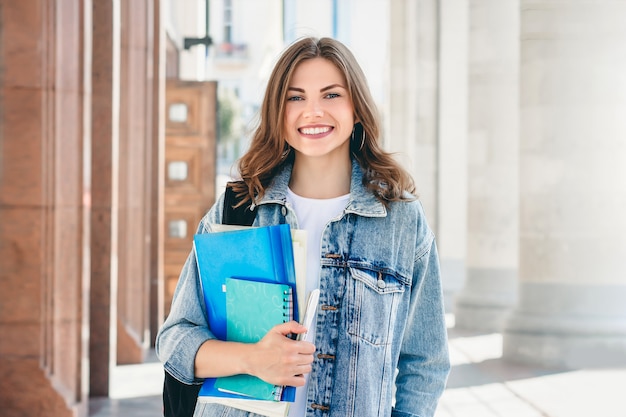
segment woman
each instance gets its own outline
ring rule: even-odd
[[[319,287],[321,292],[316,323],[312,329],[314,343],[292,340],[285,335],[308,331],[295,321],[274,327],[259,343],[247,345],[217,340],[208,329],[193,252],[183,269],[170,313],[157,338],[157,352],[167,371],[185,383],[200,383],[203,378],[248,373],[275,384],[298,386],[296,403],[291,407],[289,416],[396,416],[432,417],[448,376],[449,364],[438,260],[434,236],[428,226],[409,175],[379,145],[380,123],[363,73],[349,49],[334,39],[303,38],[288,47],[279,59],[271,75],[261,109],[260,121],[249,150],[238,163],[243,181],[236,190],[246,204],[258,208],[254,226],[286,223],[308,231],[307,291]],[[214,404],[198,404],[194,416],[248,416],[245,412]],[[210,232],[210,225],[222,221],[223,195],[200,223],[198,233]]]

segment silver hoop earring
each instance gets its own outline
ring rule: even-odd
[[[361,142],[359,147],[359,151],[361,151],[363,149],[365,141],[366,136],[364,128],[362,128],[362,137]],[[355,128],[353,128],[353,130],[351,134],[351,141],[355,143],[356,139],[354,135],[355,131]]]
[[[286,159],[289,154],[291,150],[291,146],[289,145],[287,145],[286,149],[282,152],[281,156],[281,160],[284,159]]]

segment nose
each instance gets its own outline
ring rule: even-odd
[[[310,99],[307,103],[304,116],[307,117],[314,117],[318,118],[323,116],[324,112],[322,108],[321,103],[317,100]]]

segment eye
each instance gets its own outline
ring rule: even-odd
[[[287,98],[287,101],[299,101],[303,100],[303,97],[299,96],[292,96]]]
[[[329,93],[324,97],[331,99],[340,97],[340,94],[336,93]]]

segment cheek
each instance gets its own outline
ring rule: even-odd
[[[352,124],[356,123],[356,118],[354,108],[350,105],[343,104],[341,105],[336,107],[334,110],[337,115],[340,115],[341,119],[348,121],[349,120],[353,122]]]
[[[294,126],[297,119],[297,116],[293,110],[290,110],[286,109],[283,117],[284,121],[283,126],[287,129],[293,129]]]

